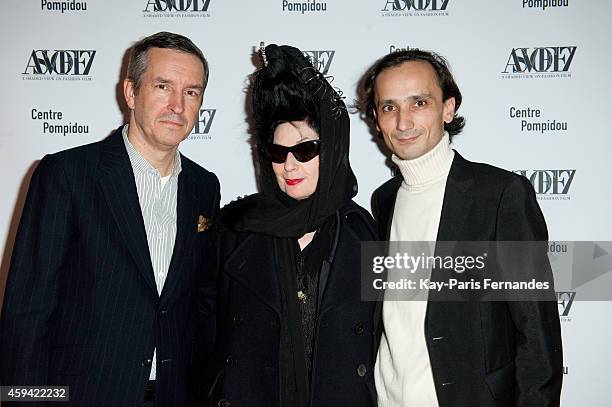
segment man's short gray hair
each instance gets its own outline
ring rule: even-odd
[[[135,91],[138,92],[142,79],[144,73],[148,67],[148,50],[152,48],[157,48],[172,49],[194,55],[203,63],[203,87],[205,88],[207,84],[209,72],[208,64],[201,50],[188,38],[179,34],[167,32],[159,32],[142,39],[132,46],[127,71],[127,78],[133,82]]]

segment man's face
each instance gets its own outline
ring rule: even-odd
[[[375,115],[377,123],[377,128],[383,135],[385,143],[391,152],[403,160],[409,160],[417,158],[425,154],[434,148],[442,138],[444,130],[444,123],[450,123],[454,117],[455,101],[453,97],[442,101],[442,91],[438,83],[435,71],[429,63],[420,61],[409,61],[397,66],[388,68],[379,74],[376,80],[374,88],[375,102]]]
[[[148,50],[148,66],[142,77],[140,88],[136,91],[133,81],[126,79],[124,83],[124,94],[128,105],[131,110],[130,125],[130,134],[134,134],[140,143],[146,144],[147,148],[157,151],[166,151],[174,149],[186,138],[193,128],[201,103],[204,90],[203,77],[203,63],[194,55],[172,49],[152,48]]]

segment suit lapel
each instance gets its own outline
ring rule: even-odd
[[[469,162],[455,151],[455,156],[447,179],[443,201],[437,237],[437,242],[450,242],[443,245],[436,245],[435,254],[441,257],[452,256],[457,242],[465,240],[466,221],[471,209],[474,194],[470,192],[474,182],[474,175],[469,166]],[[430,290],[428,295],[429,301],[426,313],[427,322],[432,312],[444,312],[440,301],[447,293]],[[440,282],[448,281],[447,271],[439,269],[433,269],[431,275],[431,281]]]
[[[447,180],[443,202],[437,237],[437,241],[458,241],[462,239],[466,219],[472,204],[472,199],[473,195],[468,192],[474,182],[474,174],[470,171],[468,161],[455,151],[455,155]]]
[[[180,279],[180,271],[185,258],[190,255],[194,240],[197,235],[198,209],[198,201],[195,192],[194,177],[190,175],[190,168],[186,160],[182,160],[182,170],[178,178],[177,205],[177,228],[175,244],[165,283],[160,297],[164,298],[171,294]]]
[[[388,241],[390,236],[390,231],[392,223],[394,209],[398,191],[403,179],[399,176],[394,178],[380,190],[380,192],[376,198],[375,204],[377,208],[379,238],[384,241]],[[382,322],[382,313],[383,303],[382,299],[376,302],[374,310],[374,331],[376,335],[375,342],[375,349],[373,357],[376,358],[376,354],[381,335],[384,328]],[[386,279],[386,271],[383,278]]]
[[[380,195],[377,199],[378,215],[379,230],[380,238],[383,240],[389,240],[397,194],[402,182],[402,178],[398,176],[392,179],[386,187],[380,191]]]
[[[157,293],[144,224],[133,172],[121,133],[121,127],[103,143],[103,149],[100,166],[101,174],[99,186],[104,196],[125,244],[133,258],[139,271],[148,285]]]

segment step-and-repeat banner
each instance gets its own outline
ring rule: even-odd
[[[465,100],[459,112],[468,120],[464,132],[453,139],[454,148],[470,160],[487,162],[524,175],[532,181],[549,228],[552,241],[612,241],[612,219],[609,208],[612,192],[609,176],[612,148],[612,133],[609,126],[612,88],[610,48],[612,4],[605,0],[279,0],[247,1],[215,0],[27,0],[0,3],[2,123],[0,127],[0,246],[3,250],[0,286],[3,290],[16,228],[32,171],[43,155],[103,139],[127,118],[121,89],[126,67],[126,52],[133,42],[156,31],[172,31],[186,35],[202,48],[210,63],[210,80],[196,126],[180,149],[186,155],[219,176],[222,186],[222,204],[257,190],[246,116],[245,89],[258,61],[254,53],[260,41],[298,46],[344,93],[348,105],[354,101],[358,81],[368,67],[381,55],[408,47],[435,50],[448,59]],[[609,368],[612,364],[611,302],[582,301],[574,290],[558,292],[564,343],[564,371],[563,407],[611,406]],[[371,192],[391,175],[389,161],[358,113],[352,114],[351,162],[359,181],[358,203],[369,209]],[[602,272],[589,283],[602,287],[612,287],[611,273]],[[596,254],[599,260],[610,255],[605,251]]]

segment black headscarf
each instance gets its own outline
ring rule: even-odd
[[[252,106],[256,140],[259,144],[271,141],[276,124],[281,122],[305,120],[318,132],[321,143],[318,184],[314,194],[303,200],[294,200],[280,190],[270,162],[259,153],[260,172],[262,191],[227,205],[221,213],[222,223],[237,231],[255,232],[282,238],[298,238],[318,228],[341,207],[350,201],[357,194],[357,182],[349,163],[350,123],[346,107],[340,96],[330,85],[322,74],[318,72],[300,50],[294,47],[271,44],[264,48],[267,62],[254,76],[252,95]]]
[[[259,158],[262,192],[229,204],[221,212],[221,221],[228,227],[236,231],[264,234],[274,238],[274,257],[278,266],[279,278],[283,307],[281,318],[280,349],[281,400],[284,407],[307,407],[310,394],[308,372],[305,361],[305,340],[302,329],[302,310],[297,298],[296,274],[298,269],[296,260],[300,250],[296,240],[331,221],[336,211],[351,200],[357,194],[357,183],[349,162],[350,123],[346,108],[340,96],[297,47],[271,45],[266,47],[262,57],[264,65],[254,76],[251,102],[257,142],[261,144],[272,141],[275,127],[282,122],[305,120],[319,135],[321,146],[319,161],[319,177],[316,190],[310,197],[302,200],[295,200],[280,190],[270,162],[260,153]]]

